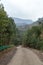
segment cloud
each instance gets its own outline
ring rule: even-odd
[[[43,17],[43,0],[4,0],[0,1],[4,4],[5,9],[7,12],[9,16],[16,17],[24,18],[29,19],[35,20],[40,17]]]

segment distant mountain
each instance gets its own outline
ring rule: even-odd
[[[38,22],[34,22],[31,20],[23,19],[17,18],[13,18],[15,22],[18,29],[22,32],[23,32],[31,28],[33,27],[31,26],[38,26],[40,24]]]
[[[31,20],[23,19],[17,18],[13,18],[16,24],[16,28],[17,27],[19,31],[21,36],[23,35],[26,30],[27,32],[27,30],[32,28],[32,26],[38,26],[39,25],[38,21],[34,22]]]
[[[38,22],[34,22],[31,20],[25,19],[15,18],[16,17],[13,18],[15,22],[18,29],[23,32],[23,31],[27,31],[25,30],[32,28],[30,27],[35,26],[39,25]]]
[[[32,26],[38,26],[40,24],[38,22],[34,22],[31,24],[27,24],[23,26],[17,26],[17,28],[21,31],[25,31],[32,28]]]
[[[28,24],[32,24],[34,22],[31,20],[25,19],[15,18],[16,17],[13,18],[17,26],[23,26]]]
[[[38,22],[34,22],[28,26],[30,27],[28,28],[32,28],[32,26],[38,26],[40,24]]]
[[[32,28],[32,26],[38,26],[40,21],[42,24],[43,22],[43,18],[42,18],[35,22],[31,20],[23,19],[17,18],[13,18],[16,24],[16,28],[17,27],[19,31],[18,36],[19,34],[21,38],[19,39],[22,39],[23,35],[27,30]],[[38,23],[38,21],[39,21],[39,22]]]

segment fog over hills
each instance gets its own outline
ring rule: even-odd
[[[34,22],[34,21],[27,19],[26,19],[14,18],[16,17],[13,18],[16,24],[16,26],[19,30],[23,32],[24,31],[28,30],[29,29],[33,27],[31,26],[37,26],[38,24],[38,22]]]
[[[24,19],[16,18],[15,17],[13,18],[17,26],[23,26],[28,24],[32,24],[33,22],[33,21],[28,19]]]

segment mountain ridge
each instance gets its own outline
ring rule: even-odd
[[[32,24],[33,22],[33,21],[29,19],[26,19],[16,18],[15,17],[13,18],[16,24],[16,26],[24,26],[22,25]]]
[[[18,30],[23,31],[25,31],[31,28],[33,27],[31,26],[37,26],[38,24],[38,22],[35,22],[29,19],[25,19],[17,18],[14,17],[13,19],[14,19],[16,26],[18,29]]]

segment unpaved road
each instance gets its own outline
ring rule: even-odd
[[[39,58],[38,57],[34,52],[29,49],[23,48],[20,46],[18,48],[17,46],[17,51],[15,55],[13,57],[8,65],[43,65]]]

